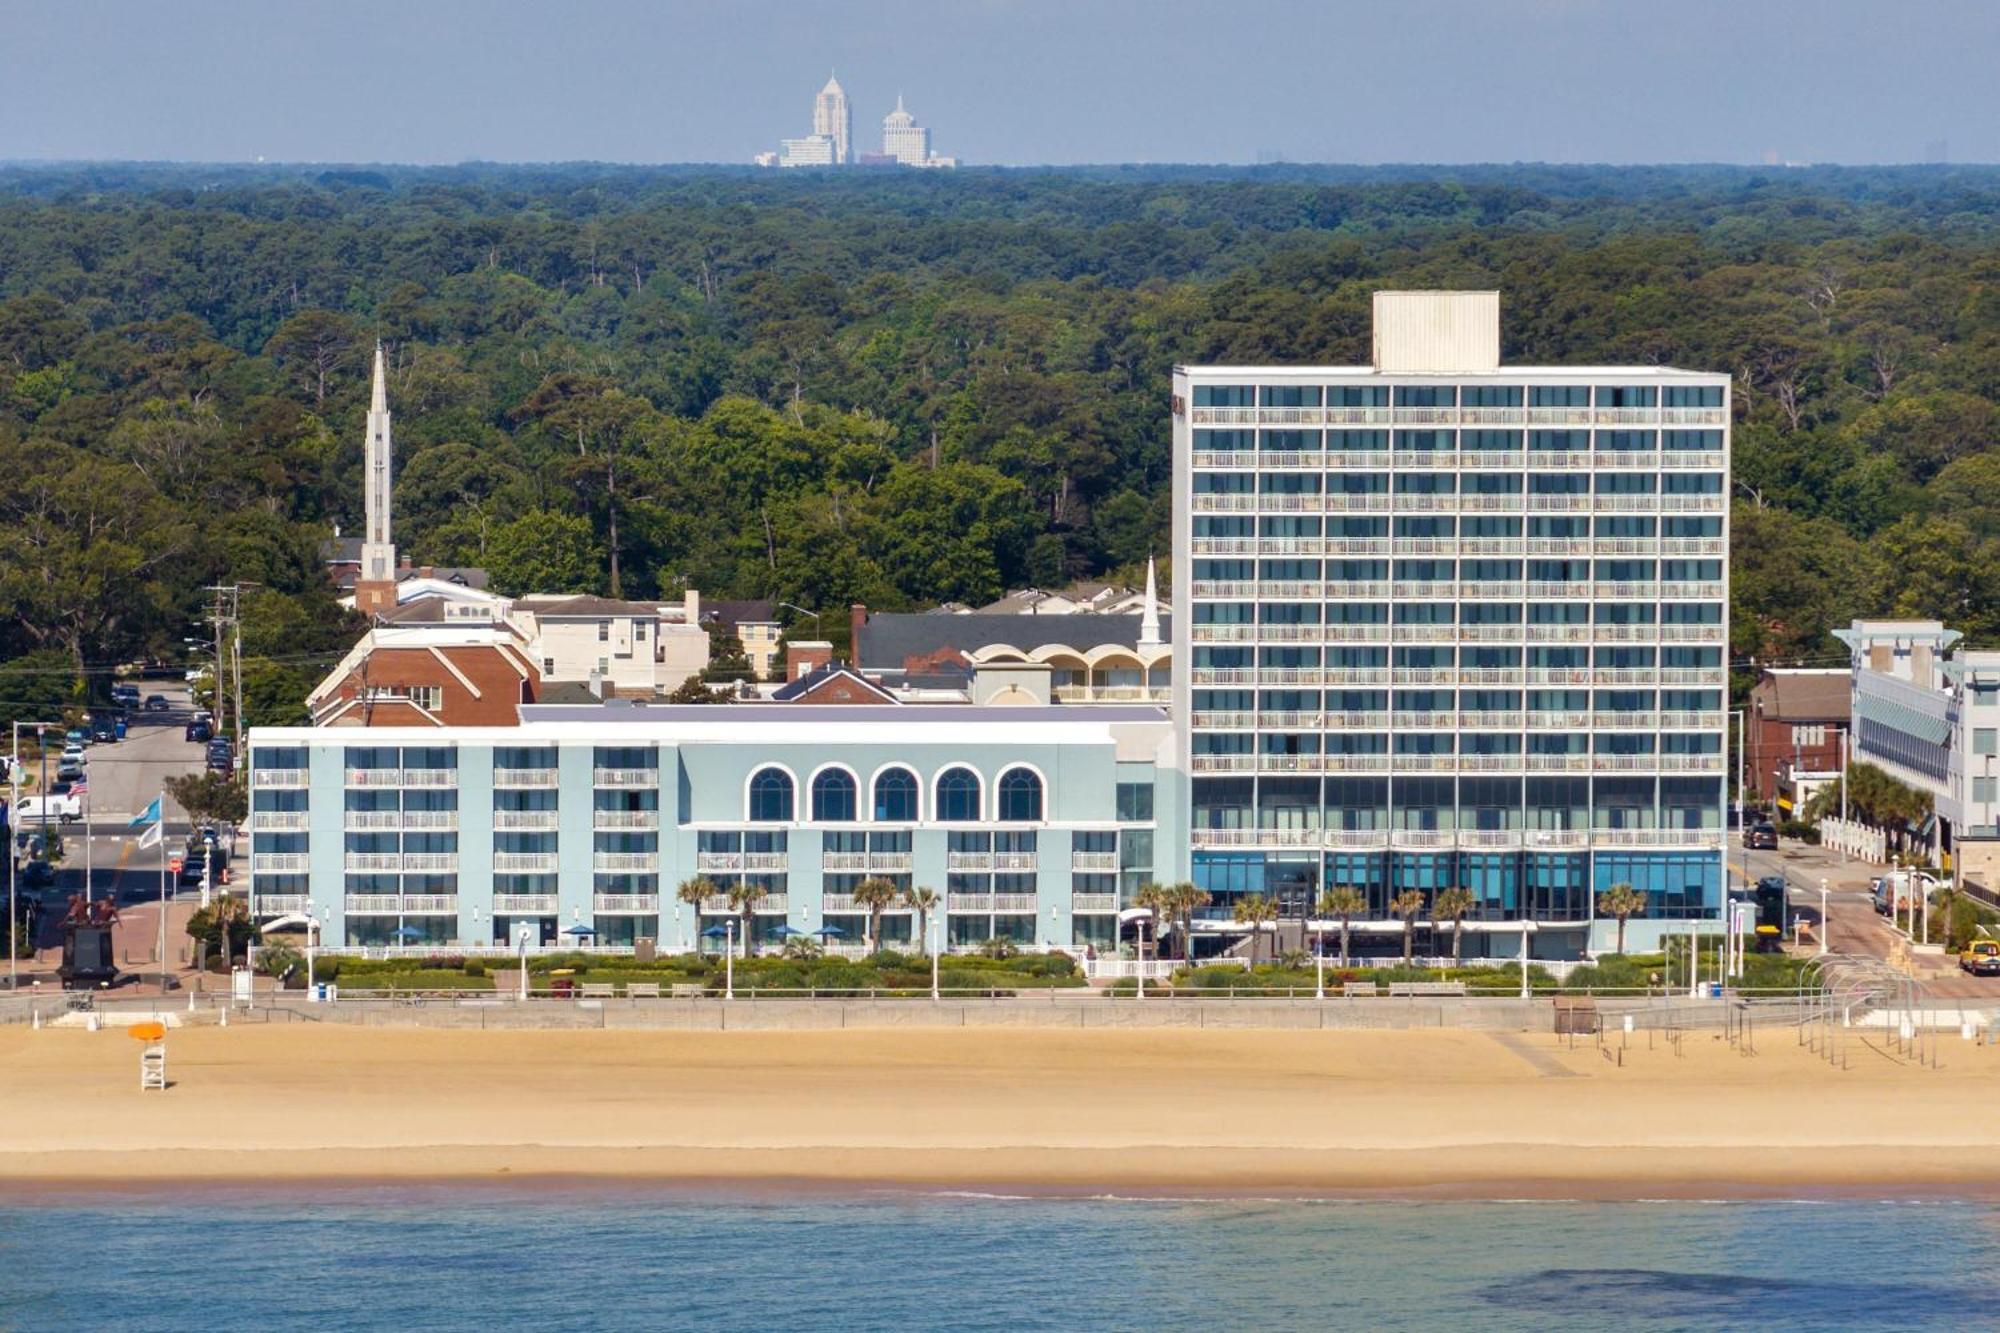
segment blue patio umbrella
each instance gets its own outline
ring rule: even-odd
[[[805,936],[808,932],[803,932],[790,927],[788,923],[781,924],[771,932],[774,938],[783,939]]]
[[[829,938],[836,937],[844,937],[847,932],[843,929],[836,926],[827,925],[809,933]]]
[[[397,928],[395,932],[396,936],[403,939],[422,939],[426,933],[422,930],[408,925],[404,925]]]
[[[726,926],[716,925],[708,928],[701,932],[703,937],[719,939],[729,937],[732,933]]]
[[[594,936],[597,932],[591,927],[578,924],[567,929],[562,933],[580,938]]]

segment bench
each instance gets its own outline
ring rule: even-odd
[[[1466,993],[1465,982],[1391,982],[1388,993],[1392,997],[1464,997]]]
[[[627,984],[626,991],[628,998],[660,998],[660,984],[656,982],[633,982]]]
[[[596,999],[613,998],[616,994],[616,986],[612,983],[593,983],[587,982],[581,984],[579,989],[580,997],[586,999]]]
[[[1344,997],[1372,997],[1379,996],[1381,992],[1379,984],[1374,982],[1350,981],[1343,984],[1342,993]]]
[[[671,996],[678,999],[683,998],[702,998],[706,993],[706,987],[700,983],[674,983],[671,988]]]

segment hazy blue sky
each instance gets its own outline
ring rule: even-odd
[[[1952,161],[2000,161],[2000,0],[1012,0],[5,0],[0,13],[0,157],[446,162],[469,160],[739,161],[809,127],[810,100],[833,67],[851,96],[858,144],[872,148],[899,89],[942,152],[980,163],[1329,161],[1762,161],[1910,162],[1944,139]]]

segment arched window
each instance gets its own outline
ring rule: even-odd
[[[1040,822],[1043,816],[1043,791],[1041,779],[1033,771],[1023,768],[1014,768],[1002,775],[998,785],[998,819],[1007,822]]]
[[[857,818],[857,794],[855,780],[851,774],[839,769],[826,769],[814,777],[812,784],[812,817],[815,822],[854,822]]]
[[[898,767],[885,770],[875,778],[873,797],[873,819],[878,822],[915,822],[919,817],[919,791],[916,776],[907,769]]]
[[[945,822],[975,822],[981,818],[981,784],[978,775],[970,769],[961,766],[948,769],[941,773],[936,780],[934,806],[936,819]]]
[[[791,775],[779,768],[767,767],[756,772],[750,781],[748,799],[748,819],[754,822],[790,822],[794,816],[794,785]]]

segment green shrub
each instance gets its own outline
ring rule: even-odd
[[[488,976],[488,968],[484,960],[476,958],[466,959],[463,970],[467,977],[480,978]]]

